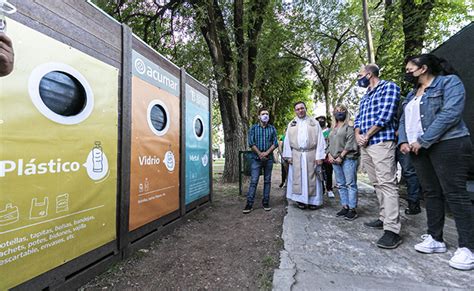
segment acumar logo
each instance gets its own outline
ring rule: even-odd
[[[136,58],[134,62],[135,68],[137,72],[141,75],[145,75],[150,78],[176,91],[178,87],[178,83],[172,80],[158,71],[158,70],[154,69],[146,64],[141,58]]]

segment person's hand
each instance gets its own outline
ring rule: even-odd
[[[339,156],[335,159],[335,163],[338,164],[342,164],[343,163],[343,159]]]
[[[323,164],[323,160],[317,160],[316,158],[315,163],[317,165],[322,165]]]
[[[259,159],[263,159],[267,157],[266,156],[264,152],[259,152],[258,155]]]
[[[421,149],[421,145],[417,142],[413,142],[415,143],[410,144],[411,151],[415,153],[417,156],[420,149]]]
[[[291,165],[292,165],[292,158],[288,158],[287,160],[286,158],[287,163]]]
[[[10,74],[13,69],[14,61],[14,53],[12,44],[11,40],[5,33],[1,32],[0,33],[0,77],[6,76],[6,75]]]
[[[362,147],[365,147],[367,145],[368,141],[367,137],[364,135],[357,134],[355,135],[357,143],[357,144]]]
[[[402,143],[400,146],[400,151],[401,153],[406,155],[407,154],[411,151],[410,146],[409,147],[408,143]]]
[[[335,161],[331,154],[328,154],[328,162],[332,164],[334,164]]]

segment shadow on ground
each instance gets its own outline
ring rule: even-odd
[[[185,223],[166,236],[153,242],[150,247],[140,250],[130,258],[117,264],[81,288],[82,290],[99,289],[129,290],[134,289],[146,290],[183,289],[202,289],[225,290],[234,289],[267,290],[271,289],[273,272],[279,262],[279,253],[283,246],[281,235],[283,219],[286,212],[286,203],[281,190],[275,186],[280,183],[278,169],[274,174],[274,181],[271,196],[272,211],[266,212],[260,207],[262,188],[258,190],[253,212],[247,215],[242,214],[246,199],[238,194],[238,184],[223,184],[217,179],[214,183],[214,200],[212,205],[186,218]],[[245,184],[243,189],[248,190]]]

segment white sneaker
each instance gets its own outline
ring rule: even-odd
[[[419,251],[419,252],[428,254],[435,253],[443,253],[447,251],[446,245],[444,242],[440,242],[433,239],[434,238],[430,235],[424,235],[421,237],[425,240],[423,242],[419,243],[414,246],[415,250]]]
[[[327,194],[329,198],[335,198],[335,196],[333,192],[332,191],[328,191]]]
[[[461,248],[458,248],[455,253],[453,257],[450,259],[449,264],[452,267],[456,269],[463,270],[470,270],[474,269],[474,255],[472,251],[465,247]]]

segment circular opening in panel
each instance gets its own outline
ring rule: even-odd
[[[204,132],[204,128],[202,120],[200,118],[196,118],[198,119],[195,119],[194,126],[195,135],[200,138],[202,137]]]
[[[94,96],[91,88],[85,77],[71,66],[61,63],[45,63],[35,68],[31,73],[28,82],[28,88],[31,100],[40,113],[49,119],[55,122],[68,125],[77,124],[88,118],[92,112],[94,104]]]
[[[41,78],[39,86],[39,94],[41,99],[46,106],[48,108],[56,114],[64,116],[74,116],[82,112],[86,105],[87,101],[86,92],[83,85],[74,77],[64,72],[57,71],[53,71],[48,73]]]
[[[160,105],[154,105],[151,110],[150,117],[153,127],[158,131],[162,131],[165,129],[167,122],[167,116],[164,108]]]
[[[194,124],[194,129],[193,131],[196,138],[196,139],[201,140],[202,140],[204,133],[205,129],[204,128],[204,124],[203,120],[201,116],[198,115],[194,117],[193,126]]]
[[[148,119],[148,123],[150,128],[156,135],[161,136],[165,134],[168,130],[170,125],[169,112],[165,104],[158,100],[154,100],[149,104],[147,113]]]

